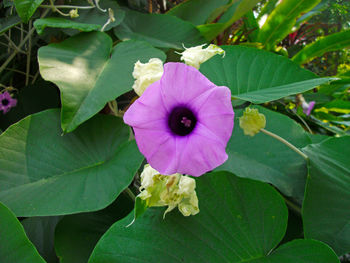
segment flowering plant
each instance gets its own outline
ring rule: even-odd
[[[342,59],[350,42],[349,29],[321,38],[304,38],[293,47],[288,40],[308,18],[320,12],[319,0],[260,1],[256,0],[222,1],[192,0],[183,1],[83,0],[0,1],[0,14],[6,17],[0,23],[0,263],[39,263],[194,262],[240,262],[327,263],[346,262],[350,248],[349,222],[350,190],[349,75],[346,71],[346,61]],[[339,52],[338,62],[328,61],[323,65],[333,65],[329,70],[313,62],[313,58],[330,51]]]

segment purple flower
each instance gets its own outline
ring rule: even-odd
[[[17,100],[12,98],[8,92],[7,91],[1,94],[0,95],[0,111],[2,110],[4,114],[8,112],[12,107],[16,106],[17,102]]]
[[[149,86],[140,98],[133,103],[124,115],[124,122],[133,127],[136,141],[140,150],[151,166],[162,174],[167,175],[178,173],[199,176],[215,168],[225,162],[228,157],[225,150],[228,141],[232,133],[234,114],[231,102],[231,92],[227,87],[217,86],[211,82],[195,68],[181,63],[167,63],[164,67],[164,72],[162,78]]]
[[[315,105],[315,101],[312,101],[308,103],[304,101],[302,104],[302,106],[304,114],[307,114],[305,115],[309,116]]]

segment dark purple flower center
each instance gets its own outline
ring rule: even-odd
[[[5,106],[6,106],[10,103],[8,99],[3,99],[1,102],[2,105]]]
[[[192,132],[192,131],[195,127],[197,122],[197,120],[195,116],[191,110],[183,106],[178,106],[180,107],[175,107],[171,112],[168,119],[168,124],[171,131],[175,134],[180,136],[184,136],[187,135]]]

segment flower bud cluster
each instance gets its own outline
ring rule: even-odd
[[[137,196],[146,202],[147,207],[160,206],[169,206],[164,213],[164,216],[178,206],[179,211],[185,216],[195,215],[195,214],[199,213],[198,200],[197,195],[195,190],[196,184],[194,179],[177,173],[169,176],[159,174],[159,172],[154,169],[148,164],[146,164],[142,173],[141,174],[141,185],[140,189],[141,193]]]

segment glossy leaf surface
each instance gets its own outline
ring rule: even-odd
[[[23,228],[23,227],[16,217],[7,207],[0,203],[0,258],[2,263],[42,263],[46,263],[39,254],[33,245],[28,239]]]
[[[310,160],[309,173],[303,206],[303,220],[305,236],[308,238],[318,239],[328,244],[340,255],[350,252],[350,210],[346,208],[350,207],[350,164],[349,160],[350,152],[350,136],[344,136],[346,137],[328,139],[318,144],[312,144],[305,148],[304,152],[309,156]]]
[[[286,96],[306,91],[334,79],[332,78],[320,78],[312,72],[301,68],[287,58],[261,50],[240,46],[222,46],[226,53],[225,57],[215,56],[201,65],[200,71],[214,83],[220,86],[226,86],[230,88],[233,97],[257,103],[262,103],[279,99]]]
[[[243,131],[239,126],[239,118],[243,115],[241,110],[235,110],[235,121],[234,130],[227,147],[226,151],[229,157],[225,163],[216,169],[220,171],[224,170],[229,171],[241,177],[245,177],[270,183],[277,187],[283,193],[288,196],[291,196],[299,200],[302,200],[304,192],[307,170],[305,160],[281,142],[267,135],[260,132],[253,137],[244,135]],[[266,119],[266,130],[273,132],[290,142],[297,147],[301,148],[307,145],[311,142],[306,132],[295,122],[289,118],[281,114],[260,107],[254,106],[254,108],[258,108],[260,113],[264,114]]]
[[[105,207],[117,198],[120,193],[129,185],[143,159],[134,141],[127,142],[129,135],[129,128],[117,117],[105,115],[98,115],[72,133],[63,135],[59,125],[60,119],[58,110],[48,110],[28,117],[6,130],[0,137],[0,200],[14,211],[17,216],[36,216],[59,215],[98,210]]]
[[[62,113],[62,128],[64,132],[71,132],[79,125],[103,109],[106,103],[112,100],[131,89],[134,81],[132,74],[135,62],[139,60],[145,64],[150,58],[157,57],[164,60],[165,56],[163,52],[154,48],[145,42],[137,41],[126,41],[119,44],[112,50],[112,40],[107,34],[99,32],[91,32],[89,33],[82,33],[57,44],[53,44],[40,48],[38,56],[40,71],[44,79],[54,82],[61,89]]]

